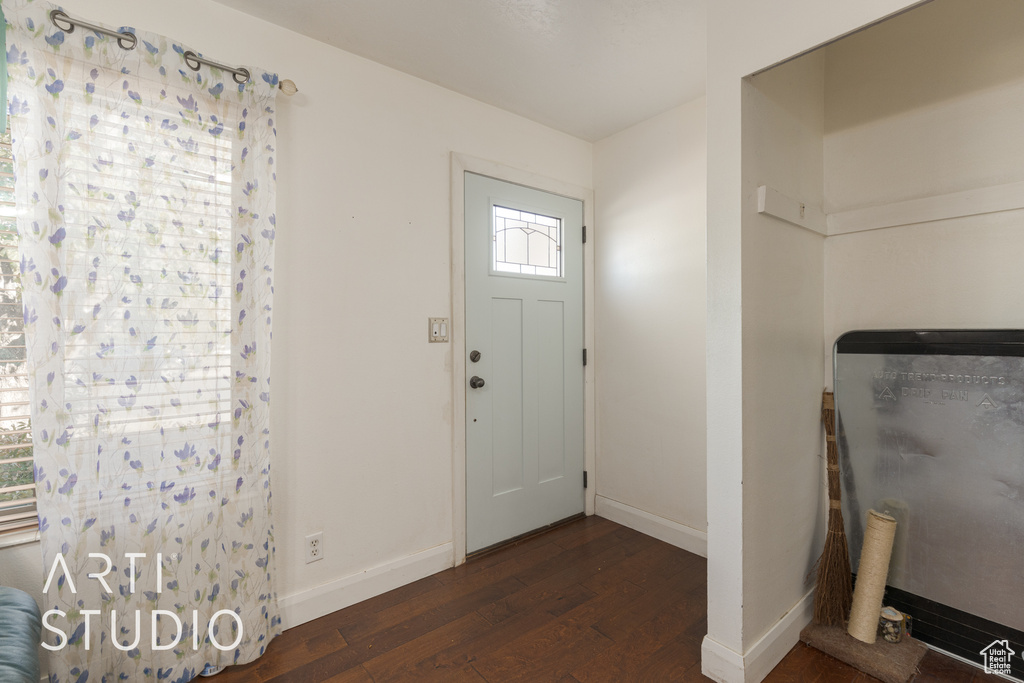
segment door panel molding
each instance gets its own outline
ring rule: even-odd
[[[586,470],[591,473],[590,485],[585,491],[585,513],[594,514],[595,496],[595,459],[596,447],[594,365],[596,357],[594,338],[594,246],[597,240],[593,224],[593,190],[555,179],[452,151],[450,162],[451,218],[450,249],[452,330],[451,334],[452,400],[452,517],[454,565],[463,564],[466,556],[466,424],[467,350],[465,344],[465,311],[466,299],[464,257],[465,237],[464,175],[467,171],[582,201],[584,210],[584,225],[589,226],[587,240],[584,246],[584,344],[590,351],[590,359],[584,370],[584,461]]]
[[[478,371],[491,373],[484,385],[467,392],[467,552],[471,553],[585,511],[583,421],[584,372],[580,352],[585,344],[583,326],[583,201],[470,172],[465,173],[466,199],[465,271],[467,288],[465,342],[483,353]],[[509,211],[519,220],[537,221],[526,230],[496,236],[498,229],[507,227],[497,215]],[[541,476],[542,463],[548,451],[555,451],[565,476]],[[527,274],[496,268],[495,258],[513,264],[539,264],[549,275],[532,274],[533,266],[526,266]],[[558,421],[541,408],[551,402],[558,404]],[[561,370],[557,379],[546,375],[543,369],[555,365]],[[557,356],[558,364],[542,362],[544,354]],[[555,230],[549,233],[545,222],[556,222]],[[551,236],[562,248],[553,250]],[[471,373],[478,374],[477,363]]]

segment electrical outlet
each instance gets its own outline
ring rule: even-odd
[[[317,532],[306,537],[306,564],[323,559],[323,532]]]

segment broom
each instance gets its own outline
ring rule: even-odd
[[[822,402],[822,421],[825,427],[827,448],[827,472],[829,507],[827,534],[822,553],[817,565],[817,586],[815,595],[813,619],[815,623],[833,626],[844,626],[852,604],[852,581],[848,547],[841,508],[841,493],[836,436],[834,396],[831,392],[824,391]]]

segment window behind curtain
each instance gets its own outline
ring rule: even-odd
[[[21,296],[21,285],[14,203],[10,132],[8,129],[0,138],[0,533],[35,526],[37,522],[32,467],[32,439],[29,412],[28,380]]]
[[[107,34],[84,30],[67,33],[52,24],[45,0],[3,0],[8,26],[8,63],[17,220],[40,538],[44,568],[63,560],[42,601],[47,609],[60,610],[68,643],[50,663],[54,680],[189,680],[206,666],[250,662],[281,629],[275,598],[270,480],[270,364],[275,226],[275,76],[253,67],[244,85],[217,68],[190,69],[184,57],[188,49],[165,36],[137,30],[137,47],[128,51]],[[142,616],[142,642],[169,644],[178,636],[168,613],[180,615],[190,637],[171,649],[132,649],[133,615]],[[107,588],[91,578],[98,552],[112,559]],[[206,639],[210,618],[230,613],[237,617],[216,624],[227,652]],[[104,618],[88,620],[86,610],[101,610]]]

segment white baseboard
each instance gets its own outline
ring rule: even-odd
[[[979,670],[984,671],[985,669],[983,665],[959,655],[949,652],[931,644],[926,643],[927,647],[931,650],[941,653],[943,655],[962,662]],[[991,677],[1001,678],[1013,682],[1022,680],[1005,674],[996,673],[987,675]]]
[[[800,632],[811,620],[813,613],[813,590],[808,593],[763,636],[742,655],[716,641],[709,635],[705,636],[702,645],[702,674],[720,683],[760,683],[785,656],[798,641]]]
[[[595,504],[595,514],[703,557],[707,558],[707,533],[614,500],[598,495]]]
[[[325,584],[281,598],[278,602],[284,629],[289,629],[433,574],[453,566],[453,544],[449,542]]]

